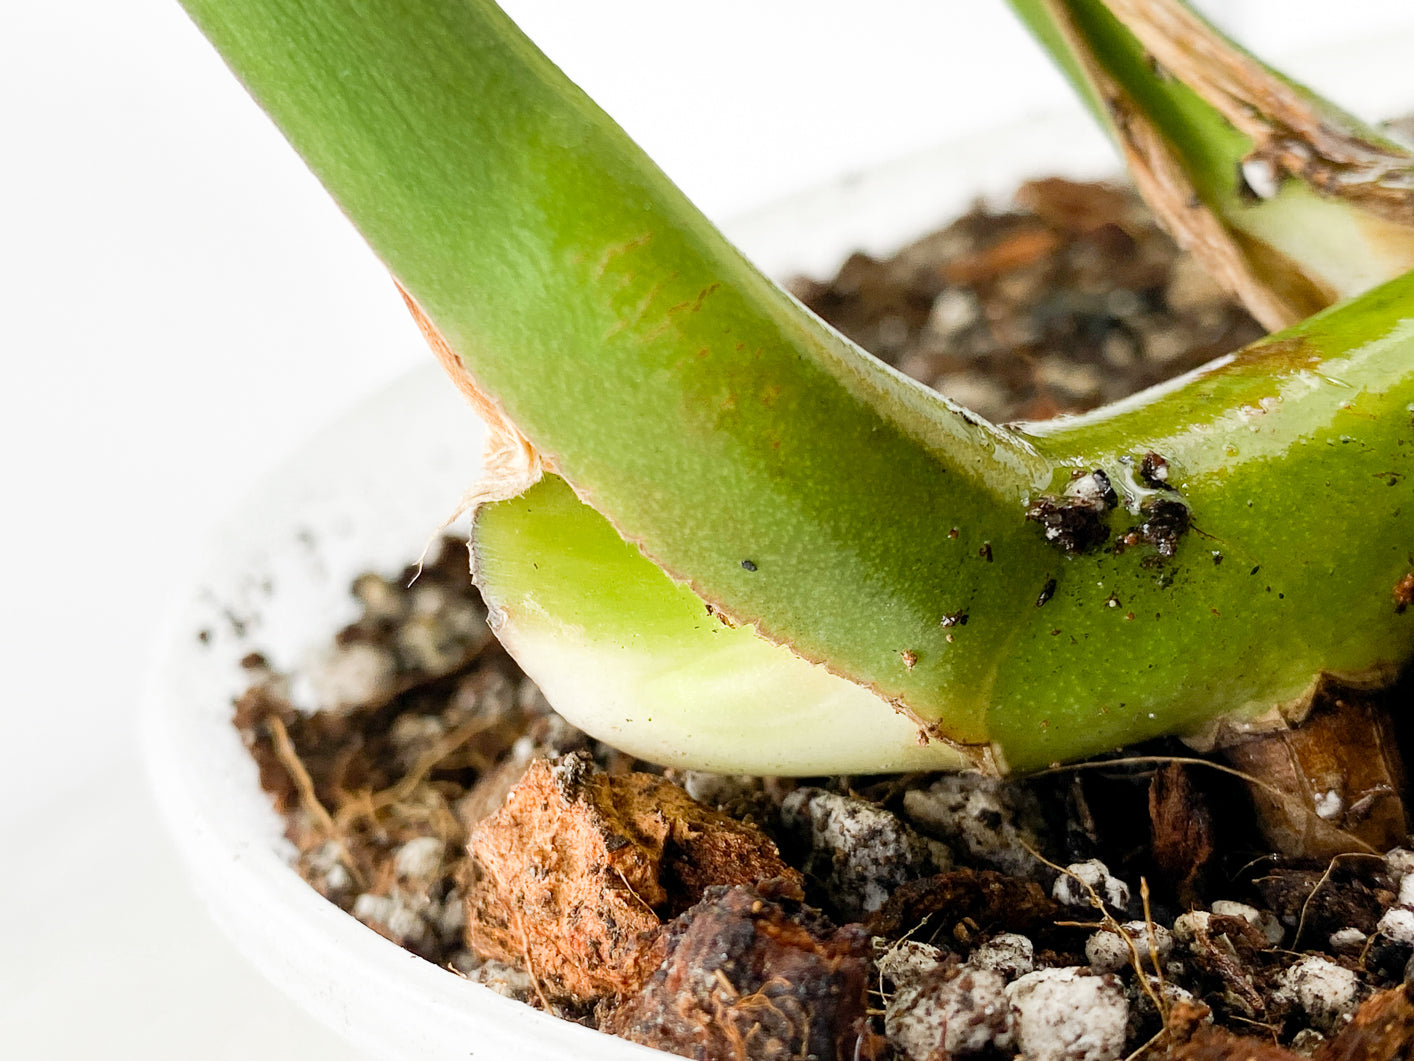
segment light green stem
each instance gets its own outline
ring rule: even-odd
[[[1368,353],[1405,343],[1400,321],[1412,284],[1397,284],[1295,339],[1212,371],[1177,395],[1046,435],[997,429],[887,369],[824,327],[741,258],[622,133],[488,3],[478,0],[187,0],[187,7],[487,394],[592,510],[550,498],[554,485],[482,512],[482,579],[505,622],[539,622],[534,650],[638,637],[623,619],[686,637],[695,605],[632,549],[598,551],[616,577],[641,579],[642,595],[544,588],[578,547],[545,526],[589,528],[604,519],[718,613],[873,691],[887,720],[890,703],[947,739],[997,747],[1012,768],[1030,768],[1159,732],[1193,728],[1207,717],[1290,694],[1320,670],[1383,667],[1407,655],[1411,629],[1388,599],[1411,534],[1405,379]],[[1188,505],[1195,528],[1157,568],[1153,546],[1076,556],[1059,549],[1025,513],[1042,494],[1061,495],[1072,475],[1102,468],[1117,485],[1151,449],[1171,452],[1177,505]],[[1299,594],[1316,613],[1297,653],[1260,648],[1270,623],[1291,619]],[[499,511],[506,543],[523,534],[541,541],[542,558],[515,565],[491,546]],[[1134,511],[1106,515],[1110,539],[1142,516],[1135,487]],[[654,627],[656,602],[672,599],[685,621]],[[713,698],[678,681],[691,711],[713,712]],[[1353,615],[1376,625],[1359,650],[1344,626]],[[772,756],[780,771],[809,770],[801,755]],[[1258,593],[1243,564],[1279,575]],[[1302,507],[1318,484],[1324,495],[1319,515]],[[639,702],[632,716],[651,727],[652,703]],[[1327,557],[1331,532],[1353,547]]]

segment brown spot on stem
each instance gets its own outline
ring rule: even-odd
[[[1345,199],[1396,225],[1414,225],[1414,200],[1409,191],[1414,162],[1406,151],[1389,142],[1379,142],[1354,125],[1341,121],[1246,53],[1233,46],[1200,17],[1176,0],[1110,0],[1109,6],[1159,62],[1256,145],[1244,162],[1269,170],[1275,182],[1288,175],[1298,176],[1321,194]]]
[[[1392,592],[1396,613],[1403,614],[1414,601],[1414,572],[1408,572],[1395,585]]]
[[[488,428],[484,457],[485,474],[463,497],[458,513],[472,509],[483,502],[507,499],[519,495],[539,480],[546,471],[554,471],[553,461],[537,450],[501,408],[498,402],[478,386],[462,360],[451,348],[439,330],[408,291],[398,282],[398,290],[421,333],[442,368]]]

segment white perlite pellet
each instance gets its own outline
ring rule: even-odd
[[[1118,980],[1111,975],[1095,975],[1077,967],[1039,970],[1020,978],[1005,990],[1012,1009],[1017,1044],[1025,1061],[1113,1061],[1123,1055],[1129,1012],[1128,1002]]]
[[[466,922],[465,904],[459,891],[453,887],[440,904],[441,909],[439,914],[435,909],[438,904],[431,904],[435,908],[429,912],[435,914],[436,927],[443,937],[462,939]]]
[[[1108,930],[1101,930],[1092,934],[1085,943],[1085,955],[1091,969],[1098,973],[1116,972],[1129,965],[1132,959],[1130,947],[1118,934]]]
[[[396,676],[396,662],[391,653],[377,646],[362,642],[355,642],[347,645],[335,645],[320,653],[302,670],[296,680],[292,695],[301,706],[338,713],[384,699],[394,691]]]
[[[947,288],[934,300],[927,323],[928,329],[942,336],[951,336],[971,325],[980,315],[980,303],[974,293],[958,288]]]
[[[969,960],[969,964],[1000,973],[1008,982],[1034,971],[1034,945],[1028,937],[1014,933],[1000,933],[991,940],[975,949]]]
[[[1359,928],[1347,927],[1338,930],[1330,935],[1329,944],[1332,950],[1338,953],[1358,954],[1364,947],[1368,937]]]
[[[1055,900],[1066,906],[1079,907],[1092,907],[1091,889],[1095,892],[1111,911],[1122,910],[1129,905],[1130,889],[1126,883],[1112,876],[1104,863],[1096,858],[1069,865],[1053,886],[1052,893]]]
[[[508,998],[523,999],[531,997],[538,988],[532,976],[519,968],[496,961],[473,959],[466,970],[457,970],[468,980],[481,984],[493,991]]]
[[[1330,1031],[1355,1011],[1360,993],[1358,979],[1354,972],[1316,955],[1303,958],[1281,973],[1278,979],[1279,986],[1275,996],[1280,999],[1294,1002],[1307,1013],[1313,1025],[1322,1031]]]
[[[1414,851],[1400,847],[1392,849],[1384,855],[1386,870],[1395,885],[1399,886],[1404,878],[1414,872]]]
[[[1004,782],[978,774],[963,773],[942,776],[927,789],[914,789],[904,793],[904,813],[923,830],[940,836],[973,860],[1014,875],[1029,876],[1037,866],[1036,858],[1026,849],[1036,847],[1036,837],[1017,823],[1017,810],[1011,802],[1012,794]]]
[[[1130,921],[1120,927],[1131,943],[1112,930],[1097,931],[1086,941],[1085,952],[1091,968],[1099,972],[1114,972],[1131,965],[1137,957],[1143,967],[1153,969],[1152,957],[1156,955],[1160,968],[1173,951],[1173,934],[1165,926],[1155,925],[1151,927],[1142,921]],[[1153,954],[1151,957],[1151,932]]]
[[[408,841],[399,848],[394,857],[394,868],[399,877],[411,882],[430,883],[440,877],[445,846],[439,838],[432,836],[421,836]]]
[[[1190,946],[1199,940],[1201,936],[1207,933],[1211,917],[1210,913],[1206,911],[1191,911],[1180,915],[1175,919],[1173,927],[1173,934],[1176,941],[1181,945]]]
[[[329,840],[307,852],[302,858],[303,872],[313,882],[322,879],[324,888],[329,892],[340,892],[353,887],[354,880],[342,860],[345,856],[344,846],[337,841]]]
[[[1260,912],[1254,907],[1245,903],[1228,900],[1218,900],[1211,903],[1210,910],[1213,915],[1237,917],[1247,921],[1254,926],[1258,926],[1260,922]]]
[[[1269,943],[1277,946],[1285,936],[1280,922],[1272,912],[1257,909],[1249,904],[1230,900],[1216,900],[1210,906],[1212,915],[1229,916],[1241,918],[1260,930]]]
[[[1395,907],[1388,910],[1377,923],[1377,930],[1389,938],[1401,943],[1414,944],[1414,910],[1404,907]]]
[[[1407,873],[1399,880],[1397,904],[1401,906],[1414,908],[1414,873]]]
[[[938,947],[914,941],[903,940],[888,946],[877,958],[876,965],[879,973],[892,982],[897,990],[913,986],[921,980],[925,974],[938,967],[942,962],[945,953]]]
[[[1315,796],[1312,806],[1317,816],[1326,821],[1333,821],[1343,813],[1345,807],[1343,798],[1337,790],[1329,790]]]
[[[355,900],[352,911],[353,916],[364,923],[383,927],[390,936],[403,945],[425,941],[427,934],[427,926],[418,910],[400,893],[395,892],[387,896],[368,893],[360,894]]]
[[[935,970],[917,983],[894,994],[885,1008],[885,1032],[891,1042],[911,1061],[928,1061],[941,1055],[948,1058],[977,1053],[989,1047],[1005,1049],[1011,1046],[1013,1017],[1004,979],[996,972],[964,965],[955,970]]]
[[[701,771],[686,771],[683,777],[683,787],[693,799],[710,807],[719,808],[750,795],[761,788],[761,780],[755,777],[740,775],[725,775]]]
[[[895,887],[908,880],[949,866],[950,854],[943,845],[928,842],[889,811],[864,800],[806,786],[793,791],[782,803],[782,822],[799,834],[807,834],[811,849],[806,871],[823,880],[830,895],[851,916],[872,913],[881,908]]]

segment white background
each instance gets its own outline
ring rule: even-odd
[[[343,220],[171,0],[11,2],[0,8],[0,351],[0,460],[0,637],[5,665],[0,720],[0,1054],[30,1058],[328,1057],[353,1056],[282,1003],[214,934],[182,882],[141,786],[136,737],[146,653],[166,604],[193,565],[204,531],[278,459],[336,413],[426,357],[388,281]],[[617,118],[713,217],[730,217],[797,190],[1000,120],[1066,105],[1066,89],[999,0],[729,0],[693,5],[652,0],[521,0],[507,5],[529,33]],[[1267,54],[1296,55],[1327,43],[1414,29],[1408,0],[1236,0],[1206,5],[1229,29]]]

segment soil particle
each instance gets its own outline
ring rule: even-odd
[[[1356,928],[1347,927],[1330,934],[1327,944],[1333,953],[1341,955],[1359,955],[1364,949],[1368,938],[1367,934]]]
[[[1157,452],[1147,451],[1141,459],[1139,471],[1140,478],[1146,485],[1156,489],[1172,488],[1169,483],[1170,470],[1168,460]]]
[[[1414,911],[1406,907],[1395,907],[1386,912],[1377,923],[1377,931],[1389,939],[1399,943],[1414,945]]]
[[[1121,397],[1259,338],[1262,330],[1157,228],[1135,193],[1122,187],[1051,179],[1023,186],[1015,210],[999,211],[980,206],[945,229],[916,241],[886,261],[855,254],[831,282],[795,280],[791,289],[826,320],[878,356],[995,422],[1045,418],[1062,411],[1081,411]],[[1077,226],[1071,211],[1080,210],[1088,222]]]
[[[940,776],[926,788],[911,788],[903,794],[903,812],[921,829],[944,840],[971,861],[1024,877],[1032,874],[1041,866],[1032,851],[1037,849],[1038,841],[1028,820],[1035,820],[1040,814],[1025,791],[1002,781],[977,774],[954,774]]]
[[[920,983],[926,973],[942,965],[948,953],[936,946],[907,939],[892,943],[880,937],[875,937],[873,941],[876,951],[876,968],[879,976],[891,983],[897,991]]]
[[[782,822],[806,851],[803,868],[808,880],[818,882],[828,907],[853,920],[879,910],[897,885],[951,866],[951,854],[943,844],[926,840],[889,811],[867,801],[816,788],[798,788],[784,800],[781,809]]]
[[[1403,1061],[1414,1056],[1414,987],[1405,986],[1378,993],[1365,1002],[1342,1032],[1318,1051],[1315,1061]]]
[[[639,984],[619,1004],[601,1009],[599,1026],[624,1038],[686,1057],[735,1061],[782,1061],[805,1057],[843,1061],[879,1057],[882,1045],[868,1027],[866,1004],[870,967],[868,938],[857,925],[840,928],[768,888],[710,888],[700,903],[661,928],[639,955],[632,973]]]
[[[1089,552],[1103,545],[1108,536],[1108,525],[1103,515],[1104,510],[1087,501],[1071,498],[1043,495],[1032,501],[1025,513],[1026,519],[1040,524],[1046,540],[1068,554],[1074,555]]]
[[[530,975],[521,968],[492,960],[483,960],[463,950],[447,965],[450,969],[467,980],[480,984],[505,997],[523,1001],[534,997],[536,986]]]
[[[1096,898],[1102,901],[1111,912],[1123,911],[1128,908],[1131,896],[1130,888],[1125,882],[1113,876],[1106,865],[1098,859],[1090,859],[1083,862],[1070,864],[1056,880],[1052,889],[1053,898],[1064,906],[1075,907],[1093,907]]]
[[[936,936],[953,939],[976,932],[988,935],[1000,931],[1029,934],[1054,920],[1058,912],[1058,906],[1045,895],[1038,883],[990,870],[960,869],[900,885],[880,910],[866,922],[875,934],[891,936],[911,930],[930,919]],[[956,929],[974,926],[961,933]]]
[[[1404,879],[1414,873],[1414,852],[1404,847],[1396,847],[1389,850],[1384,857],[1386,870],[1393,884],[1398,887],[1402,887]]]
[[[682,771],[676,779],[694,800],[743,821],[766,821],[775,819],[783,787],[788,791],[788,784],[772,779],[741,775],[725,775],[701,771]]]
[[[1041,524],[1046,540],[1069,554],[1086,553],[1104,544],[1110,532],[1104,514],[1118,504],[1118,497],[1107,475],[1099,468],[1078,476],[1067,486],[1062,496],[1041,495],[1027,507],[1026,518]]]
[[[800,894],[800,876],[781,861],[773,844],[756,829],[696,803],[683,790],[661,777],[637,772],[613,777],[598,770],[590,757],[580,752],[553,762],[534,760],[499,810],[478,824],[470,838],[470,860],[465,877],[467,945],[479,954],[502,961],[522,963],[552,996],[582,1001],[624,992],[640,936],[699,900],[708,886],[750,884],[780,877],[783,894]]]
[[[1414,601],[1414,572],[1410,572],[1401,577],[1392,590],[1392,596],[1397,614],[1403,614]]]
[[[1154,971],[1154,958],[1158,959],[1158,968],[1162,969],[1173,951],[1174,941],[1172,932],[1166,927],[1141,921],[1131,921],[1118,926],[1118,931],[1110,925],[1092,934],[1086,941],[1084,950],[1091,968],[1098,972],[1115,972],[1128,967],[1137,959],[1149,971]]]
[[[1130,1005],[1118,980],[1110,975],[1095,975],[1073,967],[1044,969],[1028,974],[1007,986],[1006,991],[1015,1024],[1017,1044],[1025,1061],[1114,1061],[1124,1055]]]
[[[1242,918],[1195,912],[1186,924],[1174,923],[1175,937],[1185,943],[1188,957],[1199,976],[1199,981],[1210,990],[1204,997],[1217,1009],[1225,1013],[1235,1013],[1247,1020],[1263,1021],[1267,1016],[1271,991],[1266,989],[1264,952],[1268,946],[1265,936],[1254,926]]]
[[[346,645],[336,644],[330,646],[314,660],[306,670],[309,698],[323,709],[338,713],[360,707],[371,701],[385,701],[391,698],[396,688],[396,660],[391,652],[365,642],[354,642]]]
[[[1191,515],[1188,506],[1179,500],[1167,497],[1151,497],[1141,503],[1140,510],[1144,518],[1142,522],[1117,538],[1114,549],[1117,554],[1142,544],[1154,547],[1158,556],[1164,559],[1172,558],[1176,554],[1179,543],[1190,527]]]
[[[1053,578],[1046,581],[1038,595],[1035,603],[1037,607],[1042,607],[1051,599],[1054,594],[1057,587],[1057,580]]]
[[[913,1061],[929,1061],[977,1054],[985,1050],[1003,1050],[1013,1045],[1015,1017],[1006,995],[1007,982],[998,972],[956,962],[937,966],[890,997],[885,1012],[885,1029],[888,1039],[903,1056]]]
[[[1398,881],[1397,901],[1401,906],[1414,907],[1414,876],[1405,873]]]
[[[1304,1011],[1316,1029],[1328,1033],[1336,1030],[1352,1017],[1360,1000],[1358,979],[1354,972],[1322,957],[1313,955],[1302,958],[1277,976],[1278,989],[1273,997],[1275,1001],[1294,1003]]]
[[[1116,972],[1128,966],[1132,958],[1131,945],[1115,933],[1106,928],[1096,932],[1087,939],[1085,945],[1085,954],[1090,970],[1099,973]]]
[[[989,969],[998,973],[1010,982],[1033,971],[1035,967],[1034,945],[1028,937],[1015,933],[997,933],[990,941],[976,948],[969,959],[970,964],[982,969]]]
[[[1373,932],[1392,894],[1366,875],[1368,868],[1362,862],[1379,863],[1377,859],[1343,858],[1319,868],[1280,865],[1272,867],[1254,882],[1266,904],[1286,926],[1302,928],[1301,937],[1292,941],[1299,946],[1309,938],[1323,938],[1343,929],[1354,928],[1368,934]]]
[[[1200,1028],[1186,1041],[1172,1049],[1167,1056],[1167,1061],[1303,1061],[1302,1056],[1274,1043],[1269,1039],[1237,1035],[1220,1028]]]
[[[1213,900],[1208,907],[1212,915],[1223,917],[1236,917],[1241,918],[1260,931],[1269,944],[1275,946],[1281,943],[1285,934],[1279,920],[1269,911],[1260,910],[1249,904],[1231,900]]]

